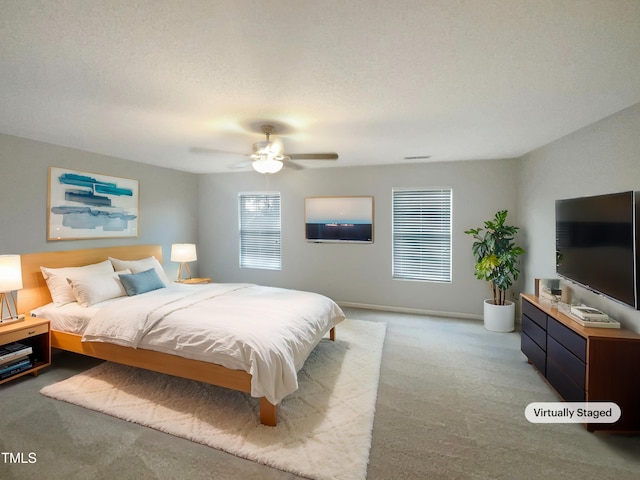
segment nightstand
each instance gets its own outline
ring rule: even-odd
[[[29,374],[37,375],[39,370],[51,364],[50,321],[46,319],[28,317],[21,321],[0,327],[0,350],[6,349],[6,347],[15,343],[19,343],[32,350],[29,356],[32,361],[32,365],[26,369],[0,380],[0,384],[4,383],[24,375]],[[13,362],[8,362],[0,366],[0,372],[9,365]]]
[[[211,282],[211,278],[207,278],[203,277],[201,278],[194,278],[184,279],[177,281],[175,282],[177,283],[190,284],[206,284]]]

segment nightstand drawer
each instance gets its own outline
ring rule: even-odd
[[[39,325],[26,327],[24,328],[3,334],[0,337],[2,344],[6,344],[22,340],[26,338],[31,337],[37,335],[44,334],[48,333],[49,329],[48,323]]]

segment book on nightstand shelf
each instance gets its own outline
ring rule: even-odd
[[[5,345],[0,348],[0,369],[4,365],[22,358],[32,354],[33,350],[31,346],[29,346],[19,343],[12,343],[14,344]]]
[[[0,380],[2,380],[16,374],[33,367],[33,364],[29,357],[24,358],[0,367]]]

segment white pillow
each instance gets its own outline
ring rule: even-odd
[[[51,268],[41,266],[40,268],[51,295],[53,302],[56,306],[60,306],[77,301],[67,279],[76,280],[92,276],[114,272],[112,264],[108,259],[100,263],[77,267]]]
[[[155,256],[152,256],[147,258],[138,260],[121,260],[110,257],[109,258],[115,270],[122,270],[129,269],[134,274],[142,272],[154,268],[156,272],[166,287],[171,283],[164,271],[162,266]]]
[[[121,281],[118,274],[131,274],[130,270],[126,270],[93,276],[80,279],[67,279],[76,300],[81,307],[87,307],[106,300],[119,297],[126,296],[127,294]]]

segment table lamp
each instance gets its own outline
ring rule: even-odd
[[[183,267],[185,269],[189,279],[191,278],[191,274],[187,262],[197,261],[196,244],[182,244],[172,244],[171,253],[171,261],[180,262],[177,279],[176,282],[181,282],[182,278]]]
[[[24,315],[17,315],[17,300],[14,292],[23,288],[20,255],[0,255],[0,325],[16,322],[24,319]],[[7,318],[5,315],[5,307],[9,315]]]

